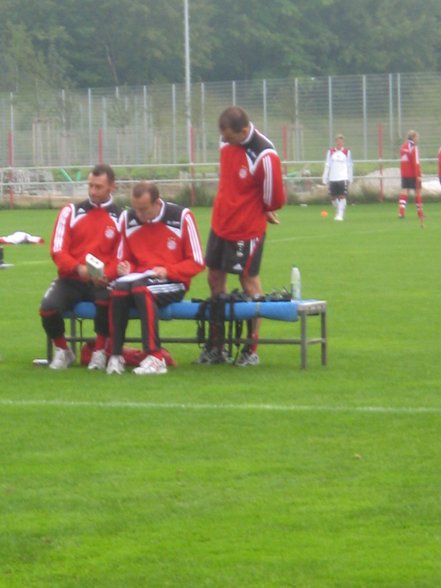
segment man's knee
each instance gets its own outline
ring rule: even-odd
[[[40,313],[42,325],[48,336],[52,339],[59,337],[63,335],[65,330],[64,320],[60,312],[55,310],[44,310],[40,307]]]

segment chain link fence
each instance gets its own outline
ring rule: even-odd
[[[170,180],[199,180],[209,182],[216,173],[219,137],[217,122],[220,111],[232,104],[239,104],[247,110],[257,127],[273,140],[282,158],[287,185],[308,191],[321,172],[326,151],[333,142],[336,133],[344,133],[356,164],[355,174],[379,173],[387,184],[388,176],[384,169],[397,168],[399,147],[408,129],[417,129],[421,135],[420,150],[424,173],[436,174],[435,161],[441,141],[440,73],[347,76],[203,83],[191,85],[191,118],[189,122],[184,84],[176,84],[67,91],[36,91],[32,94],[0,94],[0,179],[4,193],[20,194],[52,190],[69,196],[75,192],[91,165],[103,160],[117,167],[124,181],[136,176],[132,169],[139,168],[138,173],[165,183]]]

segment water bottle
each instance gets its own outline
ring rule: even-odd
[[[292,299],[299,300],[301,299],[301,276],[299,268],[297,266],[293,266],[291,272],[291,295]]]

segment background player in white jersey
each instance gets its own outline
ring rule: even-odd
[[[122,352],[130,307],[134,305],[138,311],[141,323],[141,334],[143,346],[146,357],[133,372],[138,375],[164,374],[168,370],[161,348],[158,327],[158,308],[181,300],[190,286],[191,279],[204,269],[203,253],[194,216],[189,209],[161,199],[156,185],[149,182],[140,182],[134,186],[131,201],[132,208],[122,213],[120,224],[121,238],[116,265],[116,274],[121,277],[115,281],[111,295],[110,316],[112,353],[107,366],[107,374],[123,373],[125,364]]]
[[[347,197],[349,185],[353,180],[353,168],[351,151],[344,146],[344,136],[339,133],[336,137],[336,145],[328,150],[326,158],[322,180],[324,184],[328,184],[329,193],[331,197],[333,205],[336,209],[335,221],[343,221],[347,202]]]

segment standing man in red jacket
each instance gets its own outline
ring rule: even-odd
[[[147,355],[133,372],[138,375],[159,375],[167,372],[166,362],[161,349],[158,326],[158,308],[182,300],[190,285],[191,279],[205,268],[201,246],[195,219],[190,210],[171,202],[166,202],[161,199],[157,186],[149,182],[140,182],[134,186],[131,201],[132,208],[122,213],[120,223],[121,241],[118,251],[118,259],[115,264],[118,278],[113,285],[110,310],[112,353],[107,366],[107,374],[123,374],[125,367],[125,362],[122,354],[125,335],[131,305],[135,306],[140,316],[143,350]]]
[[[418,142],[419,136],[416,131],[410,130],[407,135],[407,140],[401,145],[400,152],[400,158],[401,190],[399,198],[399,218],[404,219],[407,201],[411,192],[415,193],[416,202],[418,217],[422,220],[421,183],[421,168],[419,158]]]
[[[58,278],[54,280],[42,299],[40,313],[44,330],[55,346],[55,355],[49,367],[53,369],[66,369],[76,360],[74,354],[67,346],[63,316],[63,312],[72,308],[79,301],[95,301],[97,309],[95,324],[96,340],[94,352],[88,365],[88,369],[104,369],[106,364],[105,344],[109,333],[108,313],[109,301],[108,281],[112,278],[109,269],[115,258],[119,241],[118,221],[120,210],[113,202],[112,193],[115,187],[115,173],[109,165],[101,164],[94,167],[88,178],[88,186],[89,198],[77,204],[69,204],[61,209],[56,220],[51,243],[51,256],[58,269]],[[88,252],[104,263],[104,273],[102,279],[91,278],[85,259]]]
[[[213,208],[211,229],[206,250],[206,263],[208,267],[208,282],[213,298],[226,292],[227,274],[237,274],[245,293],[251,297],[257,296],[263,293],[259,274],[267,223],[279,223],[274,211],[281,208],[285,202],[280,160],[272,142],[257,130],[245,111],[241,107],[233,106],[228,108],[220,115],[218,124],[221,135],[219,185]],[[236,364],[237,366],[255,365],[259,363],[257,350],[259,321],[255,320],[248,336],[253,340],[252,345],[244,346]],[[222,349],[211,342],[202,351],[198,363],[223,363],[226,359]]]

